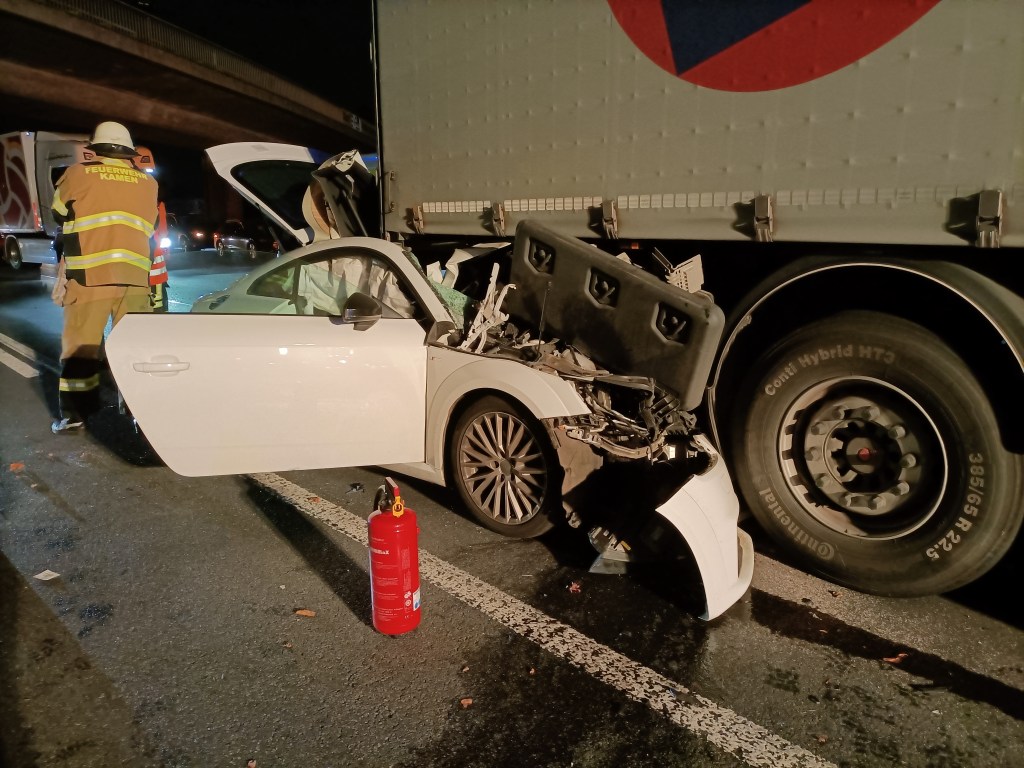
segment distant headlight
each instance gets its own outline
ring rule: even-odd
[[[193,234],[194,239],[200,240],[205,239],[205,233],[201,231],[197,231],[193,232]]]
[[[171,248],[171,239],[168,237],[164,237],[160,239],[159,246],[161,248]]]

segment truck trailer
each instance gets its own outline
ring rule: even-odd
[[[511,237],[525,220],[579,239],[711,297],[727,317],[698,412],[726,459],[744,506],[775,541],[806,568],[841,584],[880,595],[909,596],[947,592],[979,578],[1012,548],[1024,513],[1024,282],[1019,265],[1024,249],[1024,5],[1015,0],[799,1],[766,4],[589,0],[553,2],[408,3],[378,0],[374,16],[382,232],[421,253]],[[653,313],[645,322],[653,333],[666,333]],[[673,341],[686,344],[685,329],[673,328]]]

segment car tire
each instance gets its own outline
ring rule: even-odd
[[[562,515],[560,493],[562,472],[553,446],[543,426],[522,408],[496,396],[487,396],[470,405],[456,420],[448,445],[448,463],[450,478],[462,502],[475,518],[488,529],[514,538],[532,538],[551,530]]]
[[[733,423],[732,457],[736,480],[749,509],[769,535],[814,571],[831,580],[866,592],[890,596],[913,596],[943,593],[970,582],[991,568],[1010,547],[1022,523],[1023,458],[1004,449],[997,419],[984,391],[965,363],[938,337],[914,323],[876,312],[846,312],[792,333],[754,363],[746,389],[737,402],[749,404]]]

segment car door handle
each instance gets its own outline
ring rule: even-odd
[[[180,371],[188,370],[191,365],[187,362],[181,362],[174,358],[167,359],[157,359],[147,362],[137,362],[133,364],[133,369],[138,372],[156,375],[175,375]]]

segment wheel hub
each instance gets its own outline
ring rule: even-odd
[[[847,379],[821,383],[801,395],[790,408],[780,440],[780,459],[801,505],[819,521],[840,532],[861,536],[901,535],[920,525],[932,512],[941,494],[936,488],[935,477],[944,486],[946,471],[945,453],[935,427],[924,412],[910,397],[885,383],[873,380]]]

